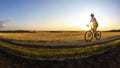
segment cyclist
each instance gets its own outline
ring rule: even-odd
[[[96,19],[97,18],[95,18],[93,13],[91,13],[90,17],[91,15],[91,19],[89,25],[86,26],[90,26],[92,31],[93,31],[94,34],[96,34],[96,31],[98,27],[98,23]]]

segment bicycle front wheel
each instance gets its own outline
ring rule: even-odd
[[[90,41],[93,39],[93,33],[90,31],[86,31],[84,37],[85,41],[89,42]]]

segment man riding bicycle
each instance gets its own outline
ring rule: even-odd
[[[97,31],[98,26],[98,22],[97,22],[96,18],[95,18],[93,13],[91,13],[90,17],[91,15],[91,19],[89,25],[86,25],[92,28],[91,29],[90,31],[86,31],[84,36],[85,40],[86,41],[90,41],[94,38],[96,38],[96,40],[102,39],[101,38],[101,31]]]
[[[91,13],[90,17],[91,15],[91,19],[89,25],[86,26],[90,26],[93,33],[95,34],[98,27],[98,23],[96,19],[97,18],[95,18],[93,13]]]

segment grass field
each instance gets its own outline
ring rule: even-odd
[[[40,48],[24,47],[15,45],[0,41],[0,47],[4,49],[5,50],[13,52],[23,56],[38,57],[57,57],[72,56],[88,55],[89,55],[95,52],[102,51],[100,50],[105,50],[112,47],[117,46],[119,43],[120,45],[120,40],[119,40],[112,42],[99,45],[97,45],[81,48],[56,48],[52,49],[46,48]],[[79,44],[83,42],[84,40],[84,32],[39,32],[35,33],[0,33],[0,37],[6,38],[14,40],[22,41],[25,42],[23,41],[28,41],[32,42],[36,41],[40,43],[46,42],[50,42],[46,44],[48,44],[48,45],[52,43],[56,43],[56,45],[59,44],[67,42],[67,43],[74,44],[78,42],[80,42]],[[120,35],[120,32],[102,32],[102,39],[108,38],[114,36],[116,36]]]
[[[34,33],[0,33],[0,37],[11,39],[15,40],[19,40],[23,41],[21,40],[26,41],[43,41],[43,42],[47,41],[50,42],[48,41],[53,42],[57,41],[62,42],[69,42],[80,41],[84,41],[84,33],[86,32],[38,32]],[[120,35],[120,32],[102,32],[102,39],[108,38],[109,37]]]

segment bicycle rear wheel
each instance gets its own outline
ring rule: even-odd
[[[101,38],[101,31],[97,31],[95,35],[96,40],[100,40]]]
[[[93,39],[93,33],[90,31],[86,31],[84,37],[85,41],[89,42],[90,41]]]

